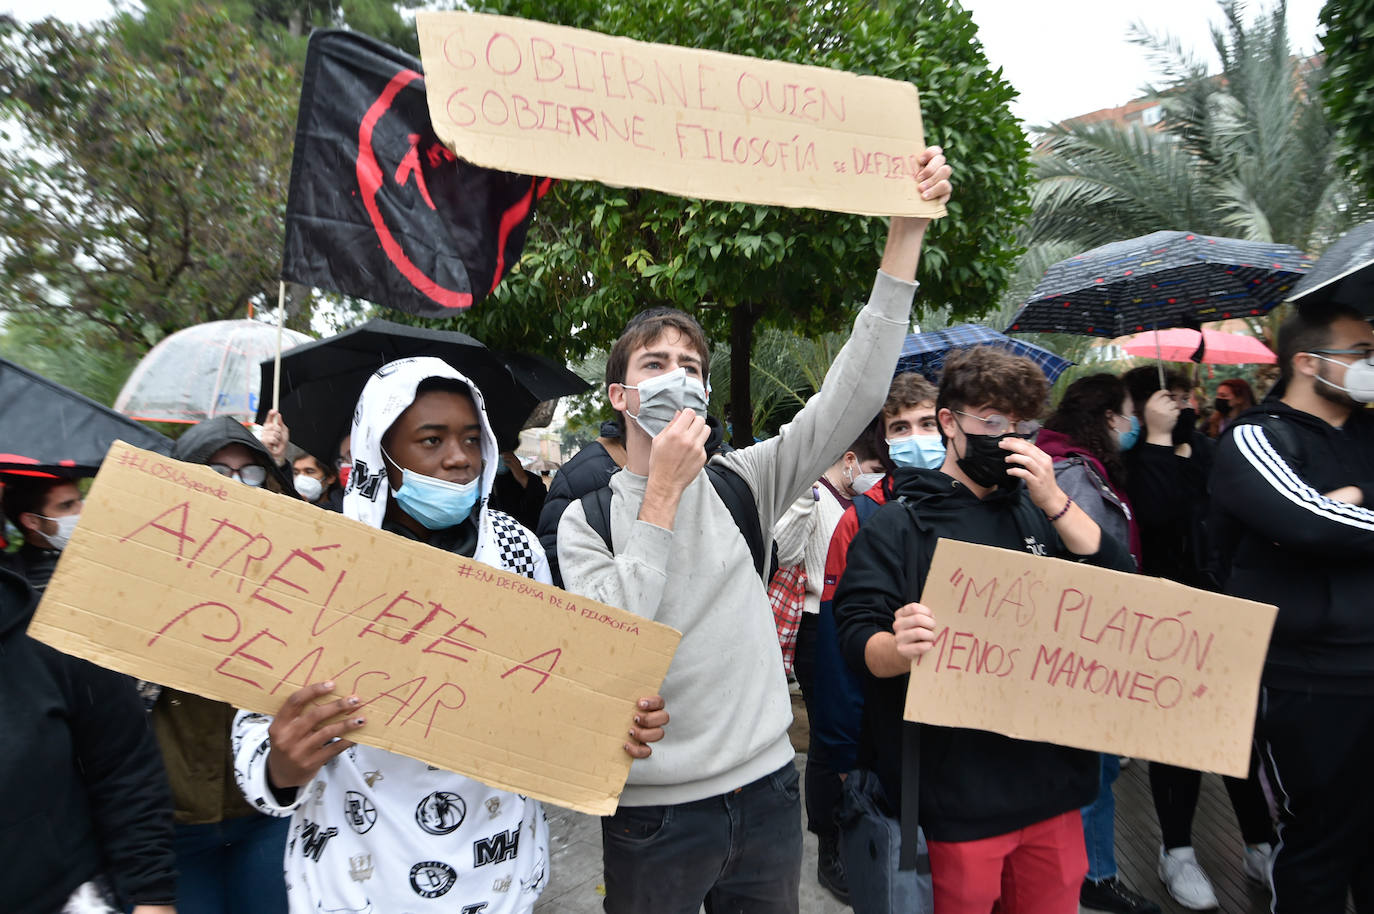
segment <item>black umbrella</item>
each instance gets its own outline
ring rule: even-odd
[[[1350,230],[1324,251],[1312,270],[1295,285],[1287,300],[1304,307],[1319,304],[1340,304],[1354,307],[1367,317],[1374,317],[1374,222],[1366,222]]]
[[[96,472],[110,445],[117,439],[165,455],[172,450],[172,440],[80,394],[4,359],[0,359],[0,471],[41,472],[69,477],[90,476]]]
[[[566,368],[540,356],[498,353],[463,333],[418,328],[377,318],[330,338],[299,346],[281,355],[281,387],[279,407],[293,443],[325,462],[333,461],[341,438],[348,432],[357,400],[369,377],[384,364],[403,357],[430,356],[441,358],[473,381],[483,393],[490,422],[500,447],[510,446],[536,406],[543,401],[588,390],[588,385]],[[263,423],[272,400],[273,361],[262,362],[262,390],[257,417]]]
[[[1151,329],[1163,329],[1265,313],[1288,297],[1296,279],[1311,268],[1310,258],[1291,245],[1255,242],[1170,230],[1101,246],[1051,266],[1010,325],[1009,331],[1056,332],[1112,338]]]

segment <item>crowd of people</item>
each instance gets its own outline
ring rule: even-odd
[[[456,366],[425,356],[391,362],[369,380],[335,455],[298,452],[275,414],[258,438],[230,418],[201,422],[178,439],[174,456],[410,540],[561,587],[677,629],[683,636],[660,692],[625,708],[630,773],[616,812],[601,819],[606,912],[799,912],[804,820],[787,669],[793,669],[812,725],[805,769],[805,825],[819,837],[818,883],[859,912],[1066,914],[1085,909],[1146,914],[1159,907],[1117,874],[1113,793],[1120,757],[975,730],[904,721],[910,664],[931,648],[947,608],[919,602],[938,538],[949,538],[1146,574],[1279,605],[1263,679],[1251,777],[1225,781],[1242,834],[1235,865],[1271,893],[1278,914],[1337,914],[1352,893],[1358,909],[1374,911],[1374,789],[1362,773],[1374,747],[1374,625],[1359,588],[1374,575],[1374,423],[1374,332],[1360,314],[1338,308],[1295,313],[1279,331],[1280,381],[1258,404],[1245,383],[1222,385],[1210,420],[1200,426],[1189,380],[1151,367],[1076,379],[1049,410],[1049,381],[1033,361],[986,345],[949,353],[938,381],[893,371],[909,322],[927,219],[894,218],[869,299],[818,391],[774,437],[734,450],[707,409],[710,344],[690,314],[656,307],[634,317],[609,351],[604,390],[616,418],[545,487],[493,435],[481,393]],[[81,491],[70,479],[11,478],[3,508],[25,542],[0,571],[0,705],[9,738],[0,748],[1,908],[27,912],[530,912],[549,876],[549,831],[540,802],[349,739],[367,720],[361,699],[326,681],[305,685],[268,716],[111,673],[28,639],[23,630],[81,513]],[[1215,909],[1218,898],[1191,845],[1201,773],[1149,762],[1149,779],[1162,839],[1157,862],[1161,886],[1188,909]],[[951,168],[932,146],[917,178],[927,200],[949,198]],[[785,578],[801,607],[795,632],[783,637],[770,603]]]

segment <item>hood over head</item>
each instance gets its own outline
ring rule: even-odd
[[[417,387],[428,378],[445,378],[462,382],[471,393],[480,422],[482,462],[478,516],[485,512],[499,461],[495,438],[488,419],[482,394],[476,385],[446,362],[436,357],[412,357],[387,363],[370,377],[358,401],[351,430],[351,448],[353,467],[343,499],[343,514],[375,528],[381,528],[390,491],[381,445],[382,437],[402,413],[415,401]]]
[[[269,478],[275,480],[277,491],[296,498],[293,481],[276,464],[271,454],[253,432],[232,416],[217,416],[200,422],[190,428],[174,443],[171,455],[174,459],[189,463],[204,465],[215,452],[230,444],[240,444],[252,451],[269,470]]]

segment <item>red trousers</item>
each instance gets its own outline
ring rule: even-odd
[[[988,838],[961,842],[929,841],[935,914],[988,914],[1000,897],[999,911],[1003,914],[1077,914],[1081,886],[1088,870],[1080,811],[1076,809],[1016,831]]]

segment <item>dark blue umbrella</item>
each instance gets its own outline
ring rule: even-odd
[[[938,385],[945,358],[950,351],[982,345],[993,346],[1030,359],[1038,365],[1052,384],[1064,370],[1074,363],[1042,347],[1017,339],[1011,338],[983,325],[961,324],[946,329],[907,335],[900,353],[895,373],[917,372]]]
[[[1056,332],[1112,338],[1151,329],[1164,329],[1265,313],[1288,297],[1298,279],[1311,268],[1311,259],[1291,245],[1256,242],[1172,230],[1101,246],[1052,265],[1013,320],[1009,331]]]

